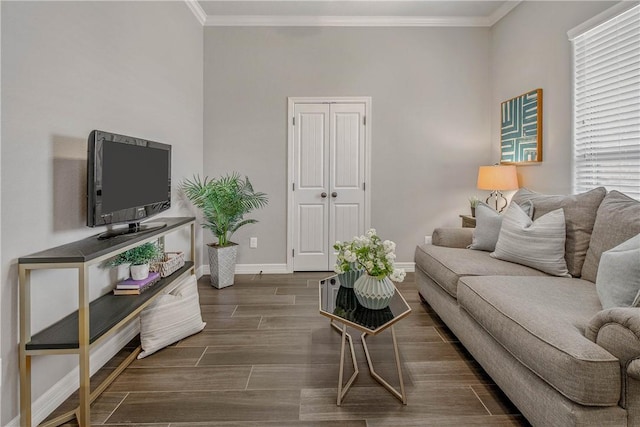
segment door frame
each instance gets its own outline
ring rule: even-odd
[[[292,252],[294,244],[294,196],[293,192],[294,174],[294,135],[295,129],[293,125],[294,111],[296,104],[316,104],[323,103],[327,104],[336,103],[363,103],[365,107],[365,187],[364,220],[365,230],[371,228],[371,158],[372,136],[371,128],[372,118],[372,98],[365,96],[356,96],[352,97],[288,97],[287,100],[288,105],[287,110],[287,223],[286,268],[288,273],[293,273],[293,254]]]

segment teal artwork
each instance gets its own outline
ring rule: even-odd
[[[501,104],[501,163],[533,163],[542,161],[542,89],[537,89],[506,101]]]

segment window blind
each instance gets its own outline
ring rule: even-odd
[[[603,185],[609,190],[618,190],[640,201],[640,4],[573,38],[574,83],[574,191],[578,193]]]

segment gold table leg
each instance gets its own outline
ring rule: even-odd
[[[340,332],[342,337],[341,342],[341,346],[340,365],[338,385],[337,402],[337,406],[341,406],[341,402],[355,380],[359,372],[351,335],[346,332],[347,327],[345,323],[341,328],[334,324],[332,319],[330,323],[333,328]],[[354,372],[347,382],[347,383],[343,385],[344,369],[345,345],[346,340],[348,340]]]
[[[400,387],[400,393],[378,374],[375,371],[366,342],[366,332],[361,335],[362,342],[371,376],[378,382],[387,389],[390,393],[401,401],[405,406],[407,403],[406,396],[398,349],[394,328],[392,325],[390,329],[391,329],[396,367],[399,379]]]

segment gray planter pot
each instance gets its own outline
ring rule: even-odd
[[[212,286],[218,288],[218,289],[233,285],[234,280],[237,252],[238,245],[232,242],[229,246],[220,247],[213,245],[208,245],[209,258],[210,264],[210,281]]]

